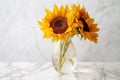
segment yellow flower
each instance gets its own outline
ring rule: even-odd
[[[82,21],[84,27],[81,29],[80,30],[81,35],[85,38],[83,39],[87,39],[95,43],[97,43],[97,39],[98,35],[99,34],[95,33],[99,31],[99,28],[97,28],[97,24],[92,23],[94,22],[94,19],[92,18],[90,18],[85,21],[84,19],[80,21]]]
[[[42,21],[38,21],[38,23],[41,27],[40,29],[42,30],[44,34],[44,38],[52,38],[53,43],[55,41],[61,40],[66,41],[66,39],[73,36],[72,29],[72,27],[71,27],[74,20],[73,16],[70,15],[72,15],[70,11],[68,6],[66,5],[65,7],[63,6],[60,7],[60,10],[55,4],[54,7],[53,11],[51,11],[47,9],[45,10],[46,14],[44,18],[43,17]]]
[[[80,33],[84,39],[87,39],[95,43],[97,43],[97,39],[98,35],[99,34],[95,33],[99,31],[99,28],[97,28],[97,24],[94,23],[94,19],[93,18],[89,18],[91,17],[87,14],[89,13],[85,11],[87,10],[83,7],[81,9],[79,3],[78,6],[74,5],[72,7],[72,11],[74,11],[74,14],[78,14],[76,15],[78,16],[75,15],[75,21],[74,26],[77,27],[77,28],[79,32],[77,33]]]

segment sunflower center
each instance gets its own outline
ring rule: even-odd
[[[84,20],[81,16],[79,20],[81,20],[83,24],[84,28],[83,27],[83,31],[85,31],[89,32],[89,28],[88,25],[85,20]]]
[[[62,17],[58,17],[54,19],[50,24],[50,25],[52,28],[54,33],[59,34],[60,34],[64,33],[67,29],[68,27],[66,18]]]

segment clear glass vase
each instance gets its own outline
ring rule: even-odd
[[[59,41],[55,43],[54,50],[52,57],[52,63],[54,67],[57,72],[65,74],[68,73],[72,73],[76,65],[77,60],[77,56],[76,51],[74,45],[71,40],[72,39],[67,39],[67,41],[66,42],[62,41]]]

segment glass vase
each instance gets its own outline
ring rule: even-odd
[[[68,39],[64,42],[65,41],[60,41],[56,42],[54,47],[54,51],[52,55],[52,63],[55,69],[58,73],[63,73],[64,74],[68,73],[72,73],[76,65],[77,60],[77,56],[75,48],[73,43],[70,38]]]

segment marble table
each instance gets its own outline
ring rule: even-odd
[[[52,66],[51,62],[40,63],[30,62],[0,62],[0,80],[120,80],[120,62],[78,62],[76,67],[75,71],[71,74],[62,75],[57,73]]]

